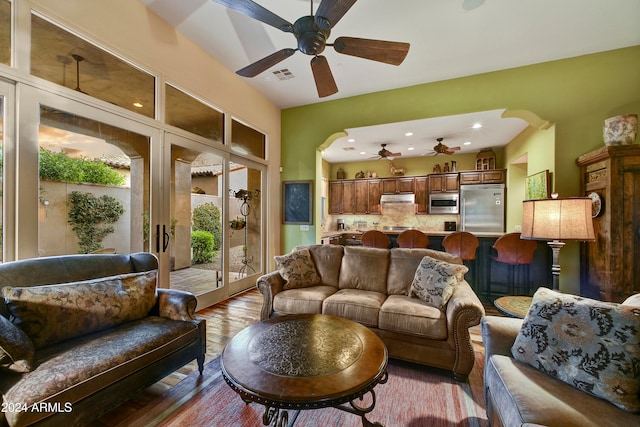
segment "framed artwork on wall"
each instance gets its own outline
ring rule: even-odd
[[[545,170],[532,175],[531,175],[526,178],[526,185],[525,200],[531,200],[546,199],[550,197],[550,174],[549,170]]]
[[[282,212],[283,224],[292,224],[311,225],[313,221],[313,181],[307,180],[305,181],[284,181],[282,189]]]

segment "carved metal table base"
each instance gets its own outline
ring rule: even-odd
[[[387,349],[375,334],[362,325],[338,317],[319,315],[294,315],[270,320],[250,326],[231,340],[223,352],[221,366],[224,379],[235,392],[247,403],[254,402],[265,406],[263,421],[264,426],[281,427],[293,426],[300,411],[331,407],[360,416],[364,427],[384,427],[379,423],[372,423],[365,417],[375,408],[376,398],[374,387],[387,382]],[[365,395],[370,403],[362,405]]]

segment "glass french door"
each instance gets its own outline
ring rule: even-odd
[[[10,133],[6,131],[7,99],[0,83],[0,97],[4,120],[0,122],[0,134],[3,138],[3,161],[4,207],[0,220],[11,232],[4,233],[3,248],[8,260],[81,253],[127,253],[147,251],[157,254],[160,262],[159,286],[191,291],[198,297],[198,308],[209,306],[254,286],[258,276],[264,273],[264,211],[265,165],[236,155],[221,143],[194,135],[173,133],[124,116],[113,110],[18,83],[16,87],[19,98],[12,107],[21,117],[15,137],[21,144],[4,143]]]
[[[14,236],[10,233],[8,233],[4,230],[10,230],[15,216],[8,207],[14,206],[15,202],[14,192],[8,191],[15,183],[14,175],[15,167],[15,161],[13,161],[15,154],[15,136],[14,121],[15,113],[14,109],[15,101],[15,92],[13,84],[0,79],[0,198],[0,262],[3,262],[14,259],[15,254],[8,249],[15,247]]]
[[[230,163],[228,200],[229,226],[229,291],[231,295],[245,290],[255,285],[257,277],[264,273],[263,256],[264,251],[262,230],[266,229],[263,221],[264,193],[264,167],[258,164],[254,164],[246,159],[239,158],[232,156]]]
[[[24,258],[82,253],[130,253],[140,251],[150,251],[162,256],[153,245],[153,225],[163,221],[160,208],[162,201],[159,170],[161,135],[157,129],[86,104],[25,86],[20,88],[19,113],[21,117],[19,126],[20,142],[18,149],[17,213],[17,258]]]
[[[198,307],[202,308],[226,299],[231,295],[255,285],[255,275],[262,271],[261,218],[262,218],[260,196],[262,173],[243,164],[230,160],[230,155],[223,150],[208,143],[176,134],[167,133],[165,151],[165,180],[168,184],[170,229],[165,236],[165,249],[170,255],[171,288],[193,292],[198,299]]]

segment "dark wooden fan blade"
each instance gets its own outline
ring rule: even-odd
[[[335,27],[336,24],[353,5],[358,0],[322,0],[322,1],[315,15],[315,21],[319,28],[325,30]]]
[[[324,56],[317,56],[311,59],[311,66],[315,81],[319,97],[324,97],[329,96],[338,92],[338,89],[327,61]]]
[[[284,19],[261,6],[250,0],[213,0],[213,1],[236,11],[247,16],[255,19],[272,26],[285,32],[293,32],[293,25]]]
[[[405,58],[409,50],[410,44],[402,42],[394,42],[359,38],[347,37],[339,37],[333,44],[335,50],[340,53],[395,65],[400,65]]]
[[[266,57],[247,66],[236,72],[239,75],[246,77],[254,77],[278,63],[294,54],[296,51],[295,49],[285,48]]]

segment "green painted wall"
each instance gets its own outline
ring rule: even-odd
[[[527,176],[547,170],[550,172],[551,181],[550,190],[554,192],[555,162],[555,125],[545,130],[540,130],[529,127],[508,144],[505,150],[506,166],[508,170],[507,179],[507,219],[506,230],[510,232],[517,231],[516,227],[520,226],[522,222],[522,202],[525,198],[525,185]],[[577,196],[577,192],[569,195]]]
[[[604,119],[615,115],[640,111],[640,46],[633,47],[567,59],[370,94],[282,110],[282,180],[318,179],[320,171],[316,167],[319,147],[331,136],[348,128],[497,109],[521,110],[533,112],[539,117],[554,124],[555,147],[550,154],[544,143],[543,154],[538,154],[535,144],[529,151],[531,155],[553,155],[555,190],[562,196],[578,195],[579,179],[575,158],[602,145],[602,124]],[[577,249],[567,246],[562,251],[562,288],[571,291],[576,291],[579,264]],[[282,226],[282,251],[289,251],[294,245],[315,243],[318,223],[317,219],[309,232],[302,232],[296,226]]]

